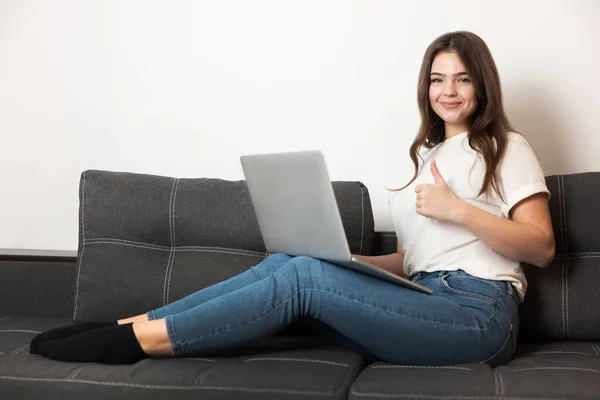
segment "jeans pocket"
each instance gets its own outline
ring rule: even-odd
[[[449,273],[443,275],[441,278],[441,284],[444,289],[451,293],[465,297],[481,300],[490,304],[495,305],[500,295],[500,290],[497,285],[484,279],[462,275],[453,275]]]

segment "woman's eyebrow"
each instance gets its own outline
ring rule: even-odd
[[[468,75],[468,73],[463,71],[464,72],[459,72],[452,75],[455,77],[457,76]],[[436,75],[445,77],[447,75],[437,72],[431,72],[430,76],[431,75]]]

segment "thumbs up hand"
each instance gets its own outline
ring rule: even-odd
[[[437,167],[435,160],[431,161],[431,172],[434,178],[434,184],[420,184],[414,189],[417,195],[416,202],[416,212],[421,215],[441,221],[453,222],[461,208],[463,202],[454,195],[447,184]]]

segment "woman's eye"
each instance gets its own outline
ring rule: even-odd
[[[437,83],[441,82],[441,79],[439,78],[431,78],[430,81],[432,83]]]
[[[460,77],[459,82],[469,83],[472,81],[468,78],[461,78]]]

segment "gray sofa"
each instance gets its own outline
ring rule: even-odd
[[[530,285],[525,303],[521,305],[520,346],[510,363],[495,368],[479,363],[435,367],[394,365],[375,362],[324,341],[309,321],[300,321],[271,337],[236,348],[188,359],[147,359],[132,365],[112,366],[89,363],[63,363],[28,354],[30,339],[41,331],[76,321],[125,317],[146,311],[239,273],[266,256],[244,182],[209,179],[183,179],[101,171],[84,171],[80,187],[80,237],[77,258],[64,254],[55,255],[0,255],[0,399],[281,399],[586,399],[600,399],[600,303],[597,296],[600,277],[600,172],[546,177],[552,196],[550,203],[556,240],[556,258],[546,270],[524,265]],[[384,254],[394,251],[397,240],[392,232],[374,232],[368,190],[359,182],[334,182],[334,189],[352,252],[359,254]]]

